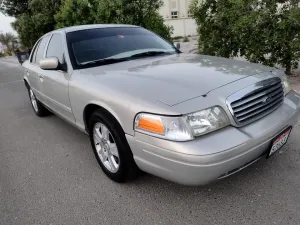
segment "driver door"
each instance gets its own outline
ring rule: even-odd
[[[42,73],[42,87],[41,87],[44,99],[45,104],[56,113],[70,122],[74,124],[75,120],[72,111],[70,102],[69,97],[69,74],[66,68],[66,71],[58,70],[43,70]],[[46,51],[45,58],[52,57],[56,57],[61,65],[65,64],[64,55],[64,48],[62,39],[62,35],[59,33],[54,33],[51,37]]]

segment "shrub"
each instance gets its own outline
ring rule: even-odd
[[[183,42],[189,42],[189,40],[187,36],[186,35],[183,39]]]
[[[190,9],[195,19],[198,26],[199,42],[199,48],[205,54],[227,57],[243,56],[248,60],[252,62],[261,63],[271,66],[278,64],[286,68],[286,74],[291,74],[291,69],[296,67],[297,62],[300,58],[300,9],[297,4],[291,4],[291,1],[259,0],[208,0],[204,1],[200,0],[193,0],[191,4]]]

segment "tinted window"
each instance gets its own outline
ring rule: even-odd
[[[106,58],[127,58],[132,55],[147,51],[159,51],[176,53],[174,46],[155,34],[143,28],[125,27],[117,28],[104,28],[75,31],[67,33],[67,42],[71,60],[74,67],[81,68],[88,62]]]
[[[30,62],[35,62],[37,50],[39,46],[40,42],[40,40],[35,46],[35,48],[34,48]]]
[[[63,63],[63,52],[64,54],[63,48],[61,36],[60,34],[53,34],[53,35],[48,46],[47,53],[46,52],[46,57],[57,57],[60,63]]]
[[[43,38],[40,43],[38,47],[36,55],[35,62],[36,63],[38,64],[41,59],[43,58],[43,54],[47,43],[49,39],[49,36],[47,36]]]

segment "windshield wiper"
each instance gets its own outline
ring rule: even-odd
[[[102,58],[104,59],[100,59],[92,61],[84,62],[80,64],[81,66],[92,65],[105,65],[121,62],[126,61],[129,59],[127,58]]]
[[[173,54],[172,52],[160,51],[149,51],[145,52],[134,54],[128,57],[120,58],[105,58],[91,61],[80,63],[81,66],[92,65],[106,65],[121,62],[127,61],[132,59],[135,58],[145,57],[154,56],[166,54],[168,55]]]
[[[173,54],[172,52],[160,51],[146,51],[148,52],[144,52],[131,55],[130,58],[134,58],[145,57],[154,56],[167,54],[168,55]]]

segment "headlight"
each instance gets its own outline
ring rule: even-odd
[[[191,140],[193,139],[193,135],[184,122],[181,117],[169,117],[149,114],[143,113],[141,113],[136,116],[135,123],[135,130],[144,133],[154,136],[156,136],[165,139],[176,141],[184,141]]]
[[[286,95],[287,94],[291,91],[291,87],[288,81],[287,76],[284,76],[282,80],[283,90],[284,88],[284,94]]]
[[[216,106],[211,108],[210,108],[197,112],[180,117],[172,117],[148,114],[146,113],[141,113],[136,116],[134,127],[136,131],[165,139],[176,141],[186,141],[194,139],[195,136],[199,136],[219,129],[229,125],[230,123],[228,118],[226,114],[221,107]]]
[[[188,123],[192,130],[194,136],[197,136],[205,134],[222,128],[229,125],[231,123],[230,122],[226,114],[223,109],[217,106],[210,108],[191,114],[184,117],[187,123]]]

